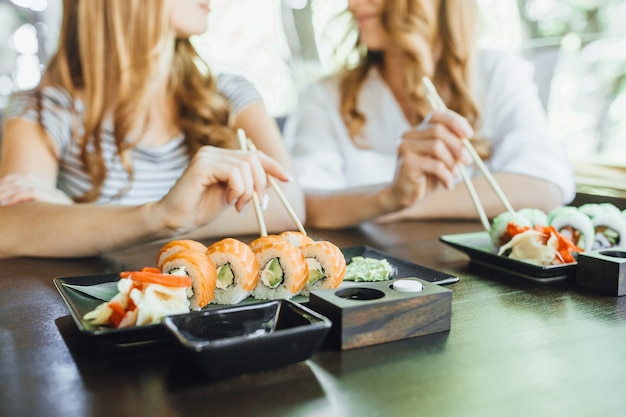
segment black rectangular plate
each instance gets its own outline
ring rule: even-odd
[[[69,287],[63,284],[78,285],[95,285],[107,282],[113,282],[119,280],[119,273],[55,278],[54,283],[69,310],[74,321],[81,332],[100,341],[111,343],[119,347],[135,346],[165,340],[171,337],[161,324],[156,324],[118,329],[105,328],[91,325],[81,319],[84,315],[103,302]],[[449,284],[457,282],[460,278],[395,257],[368,246],[341,248],[348,264],[354,256],[360,256],[381,259],[387,259],[397,272],[392,278],[415,277],[438,284]],[[302,296],[296,296],[292,300],[299,303],[308,303],[308,297]],[[256,300],[250,297],[239,304],[264,302],[266,300]],[[226,307],[222,305],[211,304],[203,309],[204,310]],[[354,285],[351,281],[341,285]]]
[[[453,247],[469,255],[472,261],[480,264],[483,266],[504,271],[513,275],[537,281],[546,281],[561,280],[566,278],[570,278],[575,274],[577,262],[560,265],[540,266],[498,255],[493,245],[487,232],[474,232],[471,233],[444,235],[440,237],[440,241]]]

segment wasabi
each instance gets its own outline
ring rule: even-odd
[[[355,256],[347,266],[346,272],[344,280],[349,281],[361,282],[370,281],[382,281],[390,279],[395,272],[395,268],[385,259],[378,259],[359,256]]]

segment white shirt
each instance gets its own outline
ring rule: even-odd
[[[397,158],[397,147],[402,134],[411,128],[389,88],[376,70],[372,70],[365,81],[358,99],[358,107],[367,119],[360,136],[369,144],[370,149],[361,149],[354,145],[339,114],[339,100],[338,77],[329,77],[308,86],[300,96],[297,110],[286,122],[284,136],[293,157],[299,180],[304,188],[313,189],[336,190],[360,186],[392,182],[394,176]],[[512,53],[493,50],[482,50],[478,57],[474,96],[480,110],[481,120],[479,136],[491,141],[492,157],[485,162],[490,171],[523,174],[555,183],[562,191],[565,205],[575,196],[575,183],[573,170],[561,145],[550,135],[547,118],[532,78],[532,65]]]

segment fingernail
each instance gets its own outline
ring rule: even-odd
[[[268,206],[270,198],[268,194],[266,193],[264,193],[261,199],[261,206],[263,210],[266,210]]]
[[[474,136],[474,132],[472,127],[468,122],[465,127],[466,133],[466,137],[470,138]]]
[[[464,148],[462,151],[462,162],[465,164],[471,164],[472,162],[472,158],[468,150]]]

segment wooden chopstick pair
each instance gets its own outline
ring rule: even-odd
[[[275,180],[275,178],[268,174],[267,177],[271,187],[274,189],[281,202],[301,233],[306,235],[306,231],[302,223],[286,198],[282,190]],[[262,210],[256,191],[253,195],[253,202],[258,224],[259,224],[260,235],[265,236],[268,234],[263,215]],[[250,150],[255,152],[258,150],[251,139],[247,138],[246,134],[242,128],[237,131],[240,147],[243,150]]]
[[[462,138],[463,144],[470,154],[473,161],[484,175],[490,185],[509,212],[515,212],[507,198],[495,179],[483,162],[468,138]],[[460,163],[457,164],[469,192],[473,203],[479,215],[484,228],[488,231],[490,230],[490,223],[470,178],[467,174],[464,166]],[[422,80],[426,90],[426,96],[433,110],[447,109],[447,107],[441,98],[432,82],[428,77],[424,76]]]

